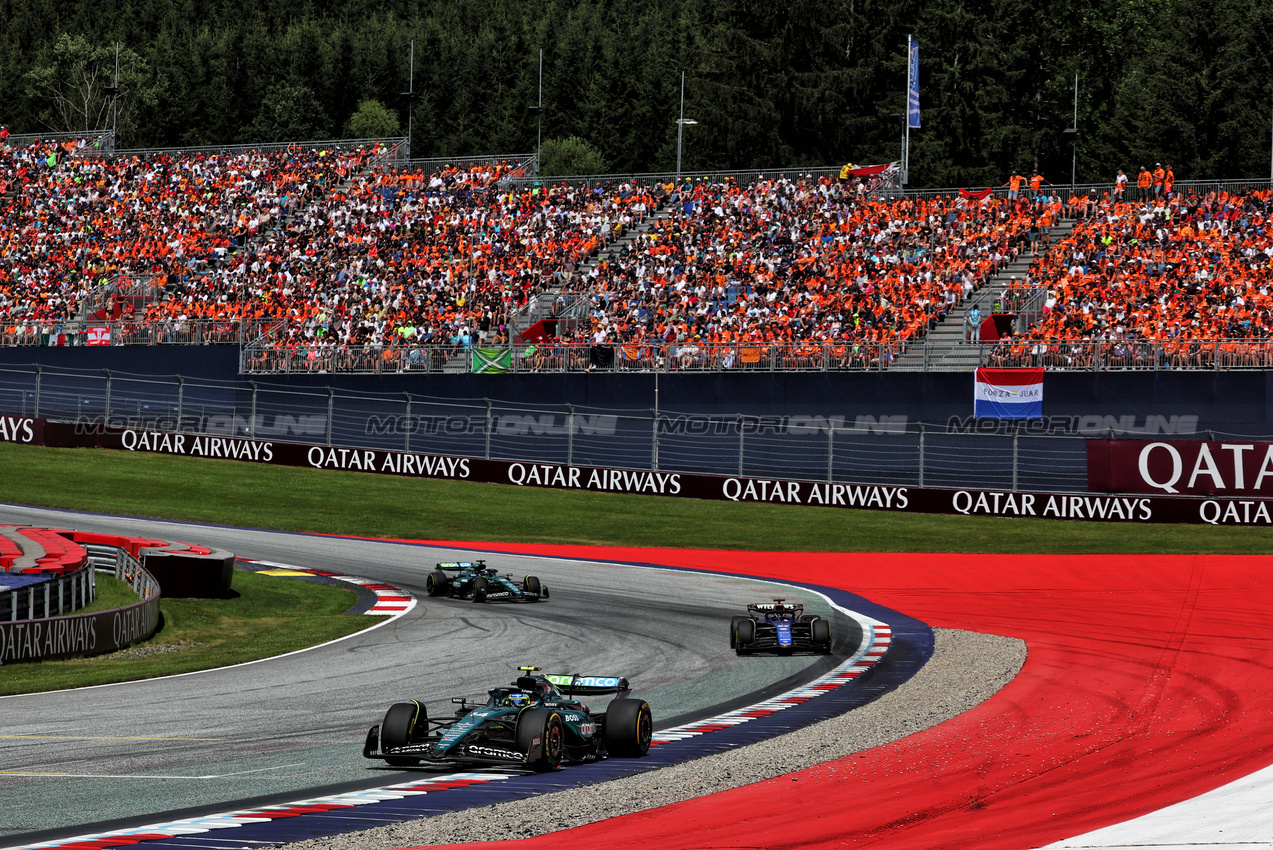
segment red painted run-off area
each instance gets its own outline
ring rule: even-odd
[[[666,848],[768,847],[1033,848],[1141,815],[1207,791],[1273,762],[1273,556],[1009,556],[916,554],[785,554],[467,543],[469,548],[672,565],[779,578],[843,588],[938,627],[956,628],[1020,638],[1029,646],[1022,673],[986,703],[944,724],[900,741],[777,779],[518,843],[518,847],[656,846]]]

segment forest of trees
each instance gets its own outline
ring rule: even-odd
[[[911,186],[999,185],[1010,170],[1038,169],[1058,184],[1070,180],[1074,78],[1078,74],[1078,181],[1109,181],[1117,169],[1171,161],[1179,178],[1259,177],[1269,173],[1273,107],[1273,4],[1261,0],[869,0],[358,0],[332,4],[302,0],[0,0],[0,120],[16,133],[109,128],[116,41],[120,44],[119,146],[142,147],[332,138],[383,128],[405,134],[410,108],[414,157],[530,152],[536,147],[539,61],[543,50],[543,135],[545,149],[608,171],[666,171],[675,166],[681,71],[686,73],[685,108],[684,168],[770,168],[888,161],[900,156],[907,34],[919,41],[922,129],[912,132]],[[406,98],[411,41],[415,44],[414,100]]]

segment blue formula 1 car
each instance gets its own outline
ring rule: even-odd
[[[782,599],[774,599],[772,603],[748,604],[748,615],[732,617],[730,631],[730,644],[739,656],[760,651],[788,653],[800,651],[831,653],[832,637],[829,623],[817,615],[805,614],[803,603],[788,603]]]
[[[368,730],[363,755],[399,767],[417,766],[423,762],[515,766],[542,772],[556,769],[560,764],[593,761],[608,757],[642,757],[648,752],[653,732],[651,709],[644,700],[630,696],[626,678],[570,675],[543,675],[539,667],[520,667],[521,674],[511,686],[491,689],[484,704],[470,705],[465,697],[451,699],[458,706],[454,717],[441,720],[429,717],[425,705],[418,700],[391,705],[381,724]],[[573,696],[617,694],[604,711],[596,713]]]
[[[449,562],[437,563],[434,569],[426,578],[426,593],[432,597],[446,596],[471,599],[475,602],[496,601],[515,601],[520,602],[545,600],[549,598],[548,588],[536,577],[528,575],[519,581],[510,574],[500,575],[495,568],[488,568],[483,559],[469,562]]]

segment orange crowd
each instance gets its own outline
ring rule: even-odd
[[[48,141],[0,151],[0,341],[21,343],[93,320],[173,332],[195,325],[219,328],[227,340],[242,326],[279,348],[508,341],[510,317],[553,289],[587,308],[559,329],[562,342],[619,345],[620,356],[642,356],[649,347],[709,348],[778,346],[795,353],[875,343],[903,345],[924,336],[1010,260],[1028,251],[1038,256],[1027,280],[1038,314],[1029,329],[1007,344],[1048,355],[1050,343],[1094,341],[1267,337],[1273,320],[1267,268],[1273,251],[1268,192],[1186,194],[1156,191],[1146,198],[1040,195],[1036,198],[877,197],[837,178],[793,175],[661,185],[618,182],[600,187],[511,181],[514,165],[504,162],[429,170],[393,168],[378,147],[111,156]],[[579,273],[597,250],[653,215],[648,227],[611,257]],[[1073,232],[1053,246],[1048,235],[1063,215],[1077,219]]]
[[[763,179],[750,184],[697,182],[674,197],[672,213],[588,279],[586,291],[592,303],[590,322],[579,333],[591,341],[811,346],[843,341],[906,342],[923,336],[1006,263],[1030,246],[1029,235],[1056,215],[1057,209],[992,200],[982,205],[949,198],[887,200],[855,193],[839,180],[798,176]]]

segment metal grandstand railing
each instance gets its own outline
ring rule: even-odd
[[[668,344],[590,345],[549,342],[541,344],[527,343],[497,348],[449,343],[374,347],[306,345],[290,348],[245,347],[239,368],[243,374],[300,373],[381,373],[458,371],[559,372],[633,372],[798,371],[883,371],[895,362],[907,345],[900,343],[870,343],[812,346]],[[507,363],[496,368],[481,364],[494,358],[501,363],[506,355]],[[483,356],[474,359],[474,348]]]
[[[73,131],[63,132],[51,131],[44,133],[12,133],[5,143],[11,148],[23,147],[40,141],[55,141],[60,142],[85,140],[85,148],[78,149],[77,153],[114,153],[115,136],[110,130],[105,131]]]
[[[143,157],[162,155],[208,154],[220,154],[250,152],[274,152],[292,149],[330,149],[349,150],[383,145],[389,151],[393,151],[400,161],[406,162],[406,139],[402,137],[386,138],[317,140],[197,146],[170,147],[118,150],[114,152],[116,156]]]
[[[793,166],[767,169],[680,171],[681,183],[703,181],[711,183],[729,181],[745,185],[768,179],[838,178],[842,166]],[[677,172],[633,172],[631,173],[530,177],[517,179],[513,182],[544,182],[587,187],[631,183],[641,185],[676,185]],[[891,172],[867,182],[867,190],[874,194],[881,194],[892,197],[902,193],[897,172]],[[959,190],[947,190],[955,193]]]
[[[239,321],[197,320],[171,318],[154,322],[77,320],[40,320],[9,322],[0,327],[0,346],[59,347],[89,346],[242,344],[242,325]]]
[[[93,321],[93,314],[104,309],[118,299],[131,302],[133,307],[140,307],[159,297],[163,288],[156,281],[156,275],[134,275],[118,274],[108,282],[93,289],[81,301],[81,310],[84,321]]]
[[[111,132],[51,132],[45,133],[14,133],[8,138],[11,148],[43,139],[87,139],[98,152],[132,156],[146,156],[160,154],[211,153],[284,150],[290,147],[306,148],[327,147],[352,148],[383,142],[391,151],[386,160],[401,167],[492,165],[515,161],[514,172],[522,171],[524,175],[510,178],[521,183],[541,180],[587,186],[628,182],[648,184],[675,182],[676,172],[639,172],[541,177],[536,154],[498,154],[445,157],[409,158],[406,137],[294,141],[116,150]],[[722,170],[681,170],[681,180],[733,181],[747,183],[769,178],[807,176],[813,178],[838,177],[842,166],[793,165],[758,169]],[[1266,178],[1179,179],[1174,184],[1178,192],[1205,191],[1222,187],[1231,192],[1273,189],[1273,179]],[[902,195],[910,197],[957,196],[961,187],[903,187],[894,176],[876,187],[891,196]],[[1114,183],[1112,179],[1106,181],[1075,183],[1060,182],[1044,184],[1045,191],[1057,193],[1068,199],[1069,195],[1112,192]],[[1009,191],[1004,185],[991,186],[994,197],[1007,197]],[[1127,200],[1133,199],[1137,188],[1133,185],[1127,189]],[[983,184],[972,189],[986,188]]]
[[[528,343],[496,348],[454,343],[381,346],[348,346],[302,345],[294,347],[246,346],[241,353],[240,369],[243,374],[285,374],[504,371],[515,373],[546,372],[761,372],[970,371],[977,366],[1033,367],[1078,371],[1196,371],[1273,369],[1273,339],[1182,340],[1079,340],[1048,343],[1014,337],[1005,340],[943,344],[914,342],[781,345],[759,344],[714,345],[701,343],[604,345]],[[901,360],[909,350],[921,356]],[[503,365],[491,368],[492,359]]]
[[[420,170],[433,170],[449,167],[465,169],[475,166],[509,166],[509,179],[532,177],[538,173],[538,156],[534,153],[502,154],[479,156],[414,158],[404,162],[400,166]]]
[[[1175,194],[1204,193],[1213,189],[1223,188],[1231,193],[1247,191],[1264,191],[1273,188],[1273,181],[1268,178],[1235,178],[1222,179],[1176,180],[1175,185]],[[1097,199],[1103,199],[1104,193],[1113,193],[1113,180],[1102,182],[1046,184],[1043,188],[1045,194],[1054,193],[1067,201],[1072,195],[1083,195],[1095,193]],[[906,188],[901,193],[908,197],[919,197],[960,196],[960,187],[940,188]],[[1009,190],[1003,186],[989,187],[974,185],[973,190],[992,188],[992,197],[1007,198]],[[1135,186],[1127,190],[1124,199],[1129,202],[1135,200]],[[1026,198],[1029,193],[1023,189],[1021,196]]]

